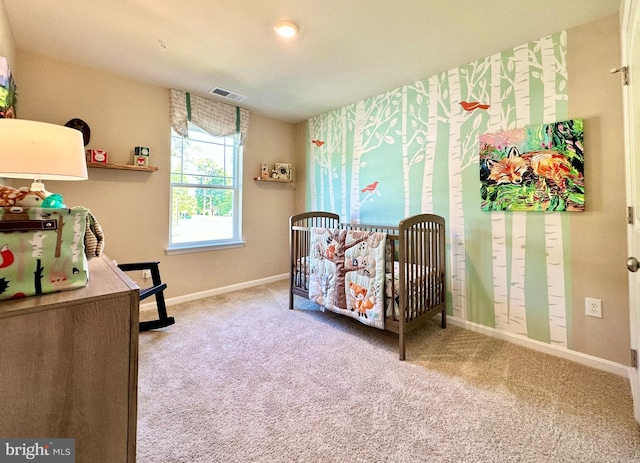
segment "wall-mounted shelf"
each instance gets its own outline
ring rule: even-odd
[[[158,167],[148,166],[138,166],[132,165],[114,164],[87,162],[87,167],[92,168],[112,169],[125,170],[139,171],[148,172],[154,172],[158,170]]]
[[[255,177],[254,180],[259,181],[269,182],[278,183],[291,183],[294,181],[292,180],[277,179],[269,178]]]

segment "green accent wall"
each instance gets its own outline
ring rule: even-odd
[[[338,213],[343,221],[377,224],[396,224],[405,217],[420,213],[435,213],[447,219],[448,313],[457,318],[566,348],[570,308],[570,235],[568,213],[516,212],[486,212],[480,210],[479,134],[568,119],[566,54],[568,34],[562,31],[332,111],[308,120],[307,206],[311,210],[325,210]],[[477,103],[482,106],[470,109],[466,103]]]

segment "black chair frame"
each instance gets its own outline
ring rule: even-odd
[[[163,292],[167,287],[166,283],[163,283],[160,276],[158,261],[118,264],[118,266],[123,272],[132,271],[151,270],[152,286],[148,288],[141,289],[139,299],[141,301],[151,296],[155,296],[158,315],[158,320],[144,321],[139,323],[139,331],[146,331],[166,327],[175,324],[175,317],[169,317],[167,313]]]

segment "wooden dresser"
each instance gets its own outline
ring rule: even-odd
[[[89,282],[85,288],[10,301],[0,301],[0,438],[75,438],[76,463],[134,463],[136,447],[138,334],[139,288],[104,255],[89,261]]]

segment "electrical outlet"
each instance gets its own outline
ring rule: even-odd
[[[142,277],[143,279],[147,279],[151,278],[151,271],[147,269],[143,269],[145,270],[142,270]]]
[[[602,318],[602,302],[600,299],[590,298],[585,298],[586,315],[591,317]]]

